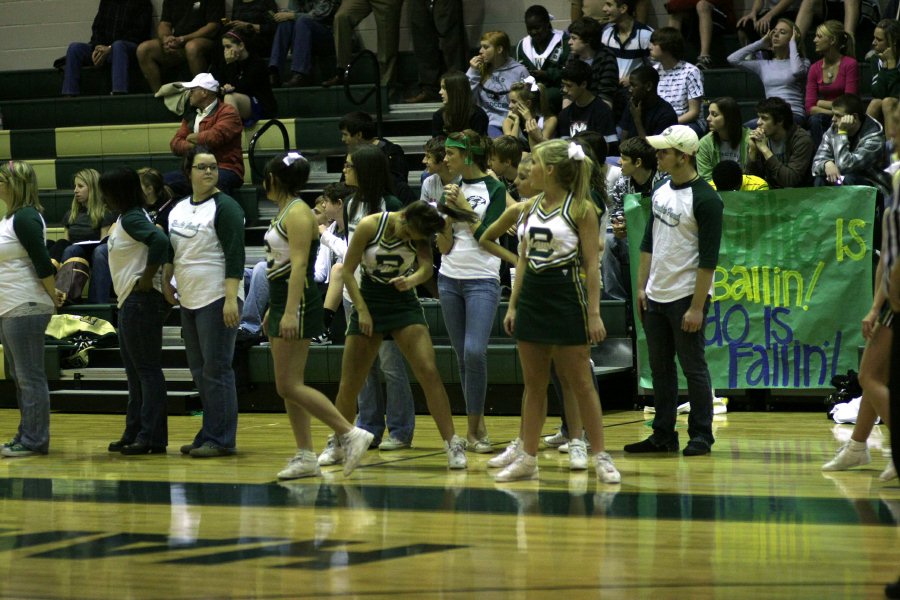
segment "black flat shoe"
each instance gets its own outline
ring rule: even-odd
[[[123,438],[116,441],[112,442],[108,445],[108,452],[121,452],[124,447],[132,443]]]
[[[121,450],[122,455],[158,454],[162,454],[166,453],[166,446],[156,446],[139,443],[125,445]]]

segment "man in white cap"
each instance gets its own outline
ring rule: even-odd
[[[218,188],[229,195],[243,183],[244,169],[242,150],[243,123],[236,109],[219,99],[219,83],[210,73],[200,73],[191,81],[183,84],[184,89],[190,89],[189,104],[197,110],[194,114],[189,110],[186,114],[180,128],[170,142],[170,147],[173,153],[179,156],[183,156],[196,145],[206,145],[216,156],[218,167]],[[170,172],[165,175],[166,182],[177,195],[186,195],[191,192],[188,180],[181,172]]]
[[[658,168],[671,176],[654,190],[650,217],[641,246],[637,291],[637,301],[647,341],[654,393],[655,415],[652,435],[644,441],[626,445],[624,451],[634,453],[674,453],[680,449],[675,428],[678,394],[676,354],[687,381],[691,410],[689,414],[689,441],[683,453],[686,457],[708,454],[714,441],[712,430],[712,387],[705,355],[703,328],[709,306],[709,298],[721,240],[723,204],[717,193],[697,173],[694,158],[700,143],[696,134],[689,126],[676,125],[667,128],[659,135],[646,137],[647,142],[657,150]]]

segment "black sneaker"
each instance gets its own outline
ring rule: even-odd
[[[708,454],[711,452],[711,448],[707,445],[700,442],[690,441],[686,446],[683,451],[683,456],[700,456]]]
[[[329,330],[325,330],[323,333],[318,336],[311,338],[311,345],[323,346],[324,345],[331,345],[333,342]]]
[[[629,444],[624,446],[624,451],[630,453],[677,453],[679,449],[677,438],[662,446],[660,446],[654,443],[650,437],[640,442]]]

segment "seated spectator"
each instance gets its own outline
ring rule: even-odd
[[[873,76],[871,90],[873,98],[867,110],[867,115],[881,121],[888,131],[892,130],[891,114],[898,101],[897,97],[900,93],[900,68],[898,68],[898,59],[900,59],[900,22],[893,19],[884,19],[875,27],[872,48],[877,57],[873,60]]]
[[[651,34],[651,58],[659,62],[656,66],[660,79],[657,88],[659,96],[671,105],[678,116],[678,124],[686,125],[692,128],[700,138],[705,132],[705,124],[701,115],[701,103],[704,95],[703,76],[697,67],[683,60],[684,48],[684,39],[679,31],[671,27],[662,27]]]
[[[505,187],[510,198],[514,201],[519,201],[520,197],[516,183],[516,179],[519,173],[518,168],[522,159],[523,151],[521,142],[516,136],[504,135],[493,141],[488,159],[488,164],[490,171]]]
[[[129,68],[139,44],[150,37],[152,26],[152,6],[149,0],[101,0],[92,25],[92,35],[89,43],[73,42],[68,46],[65,63],[65,71],[62,92],[64,96],[80,96],[80,80],[82,67],[92,65],[99,68],[109,62],[112,69],[112,94],[125,94],[129,92]]]
[[[569,51],[568,34],[564,31],[552,29],[550,16],[546,8],[541,5],[532,5],[525,11],[525,23],[527,34],[517,45],[515,51],[515,59],[527,69],[532,77],[538,82],[550,87],[560,87],[562,70],[568,59]]]
[[[610,49],[603,45],[601,40],[603,28],[599,22],[590,18],[584,18],[572,23],[569,28],[569,44],[572,52],[569,64],[576,60],[581,61],[589,65],[591,72],[589,90],[595,95],[600,97],[609,107],[613,108],[619,92],[618,79],[618,64],[614,55]]]
[[[275,16],[279,10],[276,0],[234,0],[232,8],[231,19],[223,22],[223,26],[230,30],[236,27],[249,27],[253,29],[255,35],[252,45],[248,50],[254,55],[268,57],[271,51],[272,43],[276,27]]]
[[[572,0],[571,5],[571,20],[574,21],[583,17],[591,17],[605,24],[609,21],[606,8],[606,3],[602,0]],[[634,13],[637,20],[647,24],[651,6],[650,0],[636,0],[635,4]]]
[[[155,224],[168,234],[168,216],[175,204],[176,199],[171,189],[165,184],[164,175],[159,171],[150,167],[137,170],[146,202],[146,210]]]
[[[420,200],[427,202],[436,207],[444,193],[444,186],[453,183],[459,184],[460,178],[452,176],[444,160],[445,154],[445,136],[437,136],[432,138],[425,144],[423,162],[425,169],[426,176],[422,183],[420,193]]]
[[[751,42],[761,39],[774,29],[778,21],[782,19],[795,20],[800,0],[754,0],[749,12],[737,21],[736,26],[739,41],[742,46],[746,46]],[[802,42],[802,34],[796,37]]]
[[[289,87],[299,87],[311,84],[312,58],[314,54],[330,54],[334,45],[333,23],[339,0],[291,0],[290,9],[277,11],[274,16],[276,26],[269,63],[270,81],[273,87],[281,87],[281,78],[289,49],[291,53],[291,77],[283,84]]]
[[[653,68],[649,66],[642,66],[630,73],[629,82],[631,94],[619,125],[621,138],[623,141],[635,136],[645,138],[649,135],[657,135],[670,126],[678,123],[678,117],[673,107],[658,95],[659,73]]]
[[[775,97],[762,100],[757,105],[758,125],[750,134],[748,173],[764,178],[771,188],[783,188],[804,187],[809,185],[812,159],[816,149],[808,132],[796,124],[790,107],[783,99]]]
[[[595,96],[588,88],[591,75],[590,68],[586,63],[579,61],[569,62],[563,71],[562,85],[564,94],[572,102],[559,114],[558,127],[560,137],[572,137],[580,132],[588,130],[600,133],[611,147],[619,145],[611,110],[608,105]]]
[[[137,53],[138,62],[152,92],[156,93],[161,86],[161,68],[173,66],[186,62],[192,75],[196,76],[209,70],[210,62],[218,46],[217,37],[222,19],[225,18],[225,0],[163,0],[162,8],[156,38],[145,41],[138,46]]]
[[[739,163],[731,160],[726,160],[719,163],[713,168],[712,175],[711,186],[718,191],[761,191],[769,189],[768,183],[762,178],[752,175],[744,174]]]
[[[860,19],[862,1],[857,0],[801,0],[799,7],[796,21],[803,35],[808,32],[815,16],[819,17],[818,21],[835,20],[839,23],[843,22],[843,30],[855,37],[855,31]],[[880,5],[880,0],[863,0],[868,4],[876,3]]]
[[[543,84],[535,82],[532,76],[524,82],[513,83],[509,93],[509,102],[510,110],[502,125],[504,135],[519,138],[527,148],[534,146],[541,142],[555,137],[558,120],[556,115],[551,112],[547,89]]]
[[[645,65],[649,65],[650,51],[650,38],[654,30],[635,18],[634,13],[638,0],[609,0],[603,4],[603,10],[607,18],[607,23],[602,30],[601,39],[602,44],[610,49],[617,61],[619,78],[619,85],[624,88],[629,87],[629,76],[638,68]]]
[[[629,300],[632,294],[631,290],[630,265],[624,204],[624,197],[630,194],[639,194],[649,197],[656,185],[665,175],[657,169],[656,151],[643,137],[632,137],[622,142],[619,149],[621,173],[610,190],[610,230],[606,232],[606,251],[603,256],[601,271],[605,296],[611,299]]]
[[[50,247],[49,253],[57,268],[70,259],[76,258],[87,262],[92,269],[88,291],[88,304],[109,303],[112,290],[112,279],[109,267],[107,239],[110,226],[116,221],[118,215],[108,210],[102,199],[99,187],[100,173],[93,169],[84,169],[77,172],[74,178],[74,192],[71,208],[63,215],[64,236]],[[80,303],[81,298],[68,298],[68,302]]]
[[[714,67],[711,52],[714,30],[718,29],[722,34],[733,27],[734,21],[732,0],[671,0],[664,5],[669,15],[668,26],[681,31],[684,19],[696,11],[697,16],[700,42],[700,50],[697,60],[697,67],[702,70]]]
[[[710,131],[701,139],[696,158],[697,174],[708,182],[712,177],[712,170],[715,165],[724,160],[733,160],[744,168],[748,163],[748,151],[750,132],[742,123],[740,107],[732,97],[721,97],[710,103],[707,121]]]
[[[846,33],[840,22],[832,20],[824,23],[816,29],[815,42],[816,52],[824,57],[812,65],[808,73],[805,98],[805,104],[809,117],[809,129],[816,146],[821,142],[824,131],[830,126],[832,114],[832,101],[841,95],[858,93],[859,69],[854,54],[854,38]]]
[[[223,51],[226,64],[223,69],[221,80],[224,103],[236,109],[246,127],[251,127],[261,119],[270,119],[276,117],[277,105],[267,74],[265,60],[251,53],[250,48],[254,47],[254,30],[248,26],[235,26],[228,30],[222,38]]]
[[[208,73],[200,73],[190,82],[184,82],[184,88],[190,90],[189,103],[196,113],[187,115],[170,143],[170,148],[175,155],[184,156],[197,145],[207,146],[214,153],[217,159],[218,181],[217,186],[220,191],[228,195],[243,184],[244,168],[242,146],[243,125],[240,116],[234,107],[221,101],[218,82]],[[166,173],[165,180],[179,199],[192,191],[188,178],[180,171]]]
[[[407,5],[410,32],[417,65],[419,90],[417,94],[405,99],[407,103],[431,102],[437,100],[441,72],[452,70],[461,70],[465,68],[467,49],[462,0],[410,0]]]
[[[245,299],[241,308],[239,328],[237,333],[236,344],[240,346],[247,346],[256,345],[266,340],[266,335],[262,325],[263,318],[269,305],[269,283],[266,277],[267,260],[263,259],[257,262],[252,268],[245,266],[243,280]]]
[[[344,115],[339,122],[339,128],[341,132],[341,140],[346,146],[348,154],[352,154],[357,148],[366,145],[376,145],[387,157],[393,179],[393,189],[399,199],[404,206],[415,200],[408,183],[409,172],[404,151],[401,147],[385,138],[376,137],[376,123],[369,113],[358,111]]]
[[[334,34],[337,64],[337,75],[321,84],[325,87],[343,84],[345,67],[350,63],[353,52],[354,28],[371,13],[374,13],[375,28],[377,33],[377,53],[381,74],[381,86],[387,86],[393,81],[399,47],[400,22],[403,0],[347,0],[340,5],[334,17]]]
[[[492,31],[484,34],[481,39],[479,54],[472,58],[466,75],[476,99],[476,103],[483,108],[489,117],[488,134],[491,138],[502,135],[502,123],[509,110],[508,97],[510,87],[513,82],[521,81],[530,75],[526,67],[509,56],[510,44],[508,35],[501,31]]]
[[[322,293],[324,309],[324,332],[311,340],[314,345],[326,345],[333,342],[332,325],[342,303],[343,282],[341,276],[341,268],[347,248],[347,233],[344,218],[346,203],[356,190],[343,183],[326,184],[323,193],[325,223],[319,223],[320,243],[314,270],[315,279]],[[324,284],[325,290],[321,289]]]
[[[833,122],[832,127],[827,130],[813,160],[812,171],[815,186],[840,185],[870,185],[874,178],[883,170],[885,137],[884,130],[880,123],[865,114],[863,101],[855,94],[845,94],[835,99],[832,104]]]
[[[459,71],[452,71],[447,73],[442,77],[440,85],[440,96],[443,106],[433,113],[431,133],[432,137],[460,131],[467,129],[471,129],[482,135],[486,135],[489,121],[488,116],[484,109],[476,105],[468,79],[465,74]]]
[[[756,75],[763,82],[766,98],[779,97],[786,101],[794,110],[795,120],[799,125],[806,121],[803,96],[810,64],[805,55],[803,40],[795,24],[783,17],[767,32],[763,38],[742,48],[728,56],[728,63],[735,67],[742,68]],[[757,52],[764,52],[768,55],[762,58],[757,56]],[[754,126],[748,122],[747,127]]]

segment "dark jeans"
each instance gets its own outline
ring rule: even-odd
[[[461,0],[408,0],[407,5],[409,25],[417,61],[419,83],[422,89],[437,94],[442,73],[452,70],[466,71],[467,67],[465,27]]]
[[[334,38],[332,29],[307,16],[302,16],[293,21],[285,21],[278,24],[275,33],[269,65],[277,68],[280,72],[285,61],[289,48],[292,54],[291,67],[291,72],[307,75],[311,72],[313,53],[321,55],[331,53],[334,45]]]
[[[843,176],[843,182],[839,185],[844,185],[848,186],[853,185],[871,185],[872,183],[869,179],[861,175],[855,174],[847,174]],[[837,185],[829,183],[824,175],[819,175],[814,178],[814,186],[818,187],[830,186]]]
[[[688,429],[690,440],[708,446],[713,445],[712,422],[713,413],[711,381],[705,355],[705,343],[703,329],[690,334],[682,330],[682,319],[691,304],[691,296],[673,302],[659,303],[648,299],[648,308],[644,315],[643,322],[647,340],[649,362],[652,373],[655,413],[652,440],[657,446],[663,446],[677,439],[675,427],[678,398],[678,380],[675,362],[676,355],[687,380],[689,400],[691,404]],[[709,307],[708,299],[703,308],[704,323]]]
[[[601,271],[603,284],[602,293],[602,299],[631,301],[630,258],[628,252],[628,240],[615,237],[612,233],[606,232],[606,247],[601,259],[602,263]]]
[[[224,297],[200,309],[180,308],[183,336],[188,363],[195,385],[199,388],[203,410],[203,423],[193,442],[195,448],[209,441],[221,448],[235,449],[238,412],[234,372],[232,366],[237,329],[226,327],[223,320]]]
[[[122,40],[116,40],[111,45],[111,51],[106,63],[111,64],[112,72],[112,93],[128,93],[129,67],[135,56],[137,45],[133,42]],[[94,48],[86,43],[73,42],[69,45],[66,56],[66,62],[64,80],[62,91],[62,95],[80,95],[81,67],[93,64],[91,59]]]
[[[808,116],[808,128],[814,144],[814,148],[818,148],[821,143],[825,131],[832,126],[832,116],[823,114],[816,114]]]
[[[108,243],[105,241],[96,245],[69,245],[63,252],[63,261],[76,256],[89,261],[91,268],[91,274],[88,292],[88,303],[93,304],[109,303],[112,290],[112,280],[109,265]]]
[[[169,186],[172,191],[175,198],[182,198],[191,194],[192,190],[189,182],[182,172],[178,171],[173,171],[164,174],[165,183]],[[228,195],[233,196],[233,191],[238,188],[243,184],[243,179],[236,173],[228,169],[219,168],[217,186],[220,191]]]
[[[153,290],[149,292],[131,291],[119,310],[118,329],[120,351],[128,382],[129,398],[126,413],[126,424],[122,439],[130,442],[165,447],[168,443],[167,416],[167,389],[162,367],[162,338],[163,326],[170,308],[160,291]]]

